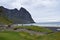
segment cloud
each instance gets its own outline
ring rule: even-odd
[[[21,5],[20,0],[16,1],[18,0],[15,0],[15,1],[11,3],[12,8],[15,8],[20,9]]]
[[[21,3],[25,6],[29,6],[27,5],[34,6],[39,6],[39,5],[48,7],[53,6],[55,6],[57,2],[54,0],[28,0],[24,1],[22,0],[22,2]]]
[[[35,20],[38,22],[60,22],[60,19],[58,17],[52,18],[51,18],[47,17],[49,18],[45,17],[43,18],[36,18]]]
[[[0,6],[3,6],[10,9],[18,8],[18,10],[21,6],[21,4],[20,0],[16,1],[18,0],[3,0],[5,1],[1,0],[0,1]]]

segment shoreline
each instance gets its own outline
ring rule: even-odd
[[[54,32],[60,32],[60,27],[58,26],[39,26],[37,27],[42,27],[47,28],[53,31]],[[19,25],[11,25],[11,29],[12,28],[16,27],[14,26],[19,26]],[[38,26],[36,25],[26,25],[29,26]],[[6,27],[1,27],[0,25],[0,27],[5,29],[7,27],[5,26]],[[23,23],[23,26],[27,26],[25,25]],[[9,29],[10,27],[7,26]],[[20,27],[21,26],[22,26],[21,24]]]

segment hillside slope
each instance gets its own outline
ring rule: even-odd
[[[0,24],[3,24],[1,25],[6,24],[12,24],[12,21],[7,19],[8,18],[0,17]]]

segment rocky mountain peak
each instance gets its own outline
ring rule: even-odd
[[[0,6],[0,13],[3,15],[2,13],[4,12],[4,17],[5,16],[8,18],[6,19],[12,20],[14,24],[18,24],[25,23],[34,23],[34,21],[31,16],[30,14],[25,8],[21,7],[20,10],[15,9],[17,8],[13,9],[9,9],[5,8],[2,6]],[[2,10],[3,12],[1,12]],[[2,17],[3,17],[3,16],[2,15]]]

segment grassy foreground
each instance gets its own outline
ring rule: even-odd
[[[8,32],[4,31],[6,32],[0,32],[0,40],[60,40],[60,32],[50,34],[41,36],[39,35],[40,36],[34,35],[30,35],[29,33],[25,32]]]
[[[18,32],[12,31],[1,31],[0,34],[0,40],[60,40],[60,32],[53,33],[49,34],[41,35],[32,34],[32,35],[29,33],[25,31]],[[43,28],[36,26],[28,26],[30,27],[26,26],[27,27],[23,26],[24,27],[21,26],[19,27],[15,27],[18,28],[22,28],[20,29],[24,28],[30,30],[36,31],[39,32],[51,32],[51,30],[44,28]],[[47,30],[48,30],[49,31],[47,31]]]

